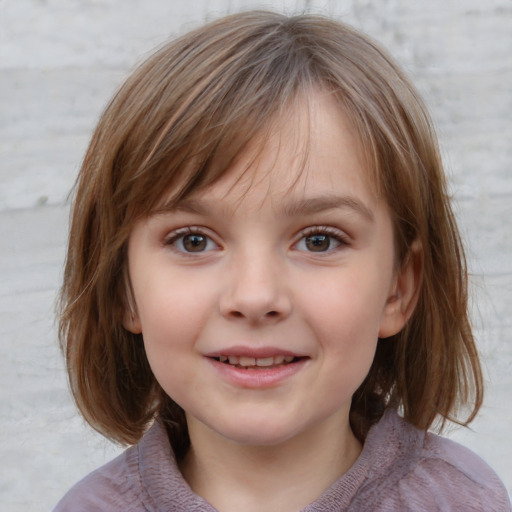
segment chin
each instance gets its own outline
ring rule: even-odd
[[[234,443],[247,446],[275,446],[283,443],[297,435],[296,425],[279,425],[273,424],[268,421],[263,420],[251,422],[249,419],[242,422],[238,422],[234,425],[225,425],[224,428],[214,428],[218,434]]]
[[[285,442],[294,435],[285,435],[274,432],[260,432],[245,432],[229,433],[225,437],[230,441],[237,444],[247,446],[270,447],[279,445]]]

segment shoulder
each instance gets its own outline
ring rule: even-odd
[[[72,487],[55,508],[53,512],[80,512],[101,511],[126,512],[140,510],[141,496],[141,487],[138,472],[137,447],[132,447],[108,463],[91,473]]]
[[[378,488],[380,506],[375,510],[454,511],[463,510],[469,512],[509,512],[511,508],[507,492],[503,484],[491,468],[478,456],[470,450],[455,442],[431,433],[426,433],[413,427],[392,411],[388,411],[368,440],[374,449],[374,453],[380,461],[374,471],[370,470],[362,495],[375,494]]]
[[[491,468],[477,455],[467,448],[455,442],[431,433],[427,433],[416,465],[400,483],[400,488],[406,490],[412,500],[425,500],[429,496],[433,496],[437,505],[443,510],[491,511],[502,512],[511,510],[507,492],[502,482]]]
[[[170,512],[193,510],[197,512],[214,512],[214,508],[192,491],[181,475],[164,426],[157,420],[138,443],[104,466],[90,474],[72,488],[57,505],[53,512],[159,512],[163,510]]]
[[[53,512],[98,512],[102,511],[115,512],[132,512],[158,510],[160,496],[169,493],[167,486],[175,484],[178,479],[176,475],[178,471],[165,429],[157,420],[144,435],[137,445],[132,446],[123,453],[108,463],[91,473],[73,487],[57,505]]]

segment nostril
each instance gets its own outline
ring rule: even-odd
[[[264,314],[262,318],[275,318],[280,316],[280,312],[273,310]],[[245,317],[244,313],[240,311],[235,310],[230,312],[230,316],[234,318],[245,318]]]

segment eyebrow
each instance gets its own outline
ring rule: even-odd
[[[201,215],[208,215],[209,211],[209,206],[202,201],[191,199],[186,199],[180,201],[176,203],[168,203],[164,204],[160,207],[155,210],[156,214],[179,211]]]
[[[303,199],[285,204],[283,210],[286,215],[291,216],[305,215],[317,213],[328,210],[337,209],[346,209],[351,210],[370,221],[374,221],[374,215],[371,209],[358,199],[352,196],[323,195],[316,197]]]
[[[282,208],[282,212],[289,217],[310,215],[328,210],[341,209],[348,209],[360,215],[369,221],[374,222],[374,216],[373,211],[360,200],[352,196],[322,195],[317,197],[301,199],[296,201],[285,202]],[[192,199],[186,199],[175,204],[165,204],[154,213],[162,213],[174,211],[181,211],[206,216],[211,212],[211,206],[208,201],[203,201]]]

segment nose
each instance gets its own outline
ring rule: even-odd
[[[273,255],[265,255],[261,253],[250,256],[246,255],[231,261],[227,272],[224,291],[220,300],[220,311],[223,316],[231,320],[244,320],[252,325],[263,324],[272,324],[282,321],[290,315],[292,308],[291,300],[288,288],[285,269],[279,263],[279,258]]]

